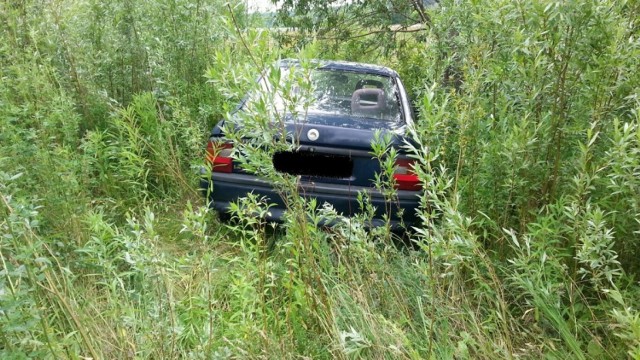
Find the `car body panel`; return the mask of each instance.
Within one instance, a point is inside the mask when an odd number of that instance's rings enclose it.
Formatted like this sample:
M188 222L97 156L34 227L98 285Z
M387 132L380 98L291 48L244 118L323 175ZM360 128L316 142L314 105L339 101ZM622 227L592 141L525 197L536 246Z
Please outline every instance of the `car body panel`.
M310 179L300 179L298 186L299 195L309 198L315 198L320 206L326 202L330 204L344 216L352 216L362 211L359 207L357 197L359 192L363 192L369 197L369 201L375 210L375 214L372 224L376 226L383 224L382 218L384 214L390 214L391 227L399 227L401 223L408 224L413 224L417 222L415 211L418 205L418 199L415 192L398 190L396 200L387 202L382 194L374 188L354 186L346 187L341 184L337 185L325 182L317 182ZM251 175L231 173L231 174L214 173L211 177L213 186L210 192L210 207L219 212L225 213L229 211L231 203L244 196L248 193L252 193L269 198L269 203L273 205L270 209L271 214L267 214L267 220L281 221L281 216L286 207L283 200L270 183ZM208 188L211 183L207 180L201 179L201 188ZM404 209L401 218L400 209Z

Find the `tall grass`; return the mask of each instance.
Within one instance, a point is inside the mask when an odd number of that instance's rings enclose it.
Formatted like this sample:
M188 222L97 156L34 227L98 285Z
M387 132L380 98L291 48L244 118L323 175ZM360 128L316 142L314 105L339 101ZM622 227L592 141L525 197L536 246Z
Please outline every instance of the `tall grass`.
M338 46L335 53L323 54L324 43L310 39L305 49L279 48L267 32L251 28L251 18L243 9L216 2L176 0L145 3L122 0L106 3L89 0L44 3L30 0L0 4L0 265L0 358L540 358L640 358L638 265L640 150L637 3L621 1L447 2L429 11L433 25L425 33L390 44L378 61L400 70L420 111L419 124L408 133L415 141L416 170L424 186L419 214L422 224L411 231L411 246L400 246L388 228L366 229L373 212L364 193L359 196L362 215L346 219L329 206L299 197L295 178L274 171L270 152L295 147L270 122L283 120L268 106L258 106L243 114L231 114L236 102L255 86L255 77L281 56L300 57L303 70L287 79L281 92L292 112L305 100L289 90L294 83L304 91L311 58L325 56L361 60L366 56L348 50L359 47L358 38ZM217 119L239 120L245 125L228 135L247 139L247 131L266 135L243 142L237 156L242 165L273 182L289 205L284 224L274 227L255 214L269 212L270 202L251 195L235 203L233 221L223 225L206 207L196 188L207 132ZM393 200L391 166L394 154L383 134L374 142L372 155L387 169L375 182ZM328 230L318 225L328 219L337 224ZM274 85L279 73L271 68Z

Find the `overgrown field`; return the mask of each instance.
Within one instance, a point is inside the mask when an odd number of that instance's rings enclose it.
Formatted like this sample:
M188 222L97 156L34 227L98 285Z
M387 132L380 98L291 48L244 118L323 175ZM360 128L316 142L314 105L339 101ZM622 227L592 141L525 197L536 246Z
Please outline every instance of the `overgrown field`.
M636 1L446 1L422 14L425 30L397 35L356 28L349 39L315 35L304 29L271 37L258 17L220 0L112 0L14 0L0 3L0 358L145 359L182 358L327 358L474 358L640 359L640 4ZM253 215L269 208L260 198L248 197L238 204L234 222L223 224L205 206L197 184L208 132L217 121L227 116L264 68L283 57L300 58L305 67L311 57L372 62L398 69L421 113L412 135L421 146L414 150L424 188L420 213L422 223L411 235L412 246L400 246L388 229L365 230L367 204L361 217L345 219L296 195L295 179L275 172L262 145L243 152L284 193L290 205L285 223L275 229ZM269 134L269 108L245 116L249 128ZM320 218L336 218L340 225L328 230L316 225ZM387 150L383 137L372 154L384 161ZM388 176L382 176L378 187L389 190Z

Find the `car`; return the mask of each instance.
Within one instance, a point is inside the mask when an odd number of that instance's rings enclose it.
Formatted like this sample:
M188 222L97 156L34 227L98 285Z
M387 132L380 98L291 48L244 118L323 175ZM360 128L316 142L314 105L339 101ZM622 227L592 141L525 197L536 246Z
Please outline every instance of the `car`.
M339 61L316 61L308 79L312 84L312 97L303 113L284 118L287 134L296 142L295 150L273 152L271 160L276 171L298 176L299 193L308 198L316 198L318 206L328 203L340 214L349 217L361 211L358 201L358 193L365 192L375 211L370 226L381 226L387 222L383 220L385 213L392 228L408 228L417 222L416 210L422 190L420 181L413 171L413 160L405 150L407 128L413 124L414 116L409 97L398 74L392 69L376 65ZM267 220L282 221L286 205L270 182L243 168L233 156L233 144L225 135L225 120L221 120L212 130L207 147L207 161L209 166L204 170L200 186L207 198L209 206L223 216L229 212L232 203L250 193L267 198L273 205L267 214ZM375 185L376 174L381 171L380 161L372 155L372 141L381 134L390 134L390 143L397 151L393 176L397 194L391 201ZM300 62L293 60L281 60L276 65L284 75L300 67ZM238 107L237 114L247 110L253 98L249 94ZM258 81L267 84L264 73ZM261 86L262 91L270 91L270 86Z

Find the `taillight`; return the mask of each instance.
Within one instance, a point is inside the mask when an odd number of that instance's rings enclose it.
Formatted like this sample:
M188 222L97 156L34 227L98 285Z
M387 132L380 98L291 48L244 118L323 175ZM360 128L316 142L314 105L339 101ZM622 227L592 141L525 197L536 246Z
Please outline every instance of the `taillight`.
M411 159L397 159L395 163L395 168L393 176L395 180L395 185L396 189L401 190L406 190L417 191L421 189L420 182L417 175L413 172L412 165L415 161Z
M217 142L210 140L207 145L206 156L207 163L211 166L212 171L216 172L220 172L231 173L233 169L233 160L231 156L233 146L229 143Z

